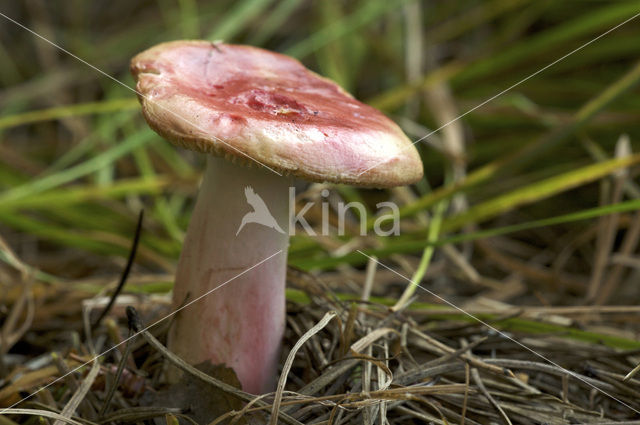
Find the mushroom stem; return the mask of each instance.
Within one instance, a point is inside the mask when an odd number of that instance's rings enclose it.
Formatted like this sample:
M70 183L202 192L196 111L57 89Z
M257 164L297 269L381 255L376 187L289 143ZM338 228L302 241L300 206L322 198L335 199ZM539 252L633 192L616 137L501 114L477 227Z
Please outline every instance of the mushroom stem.
M260 167L248 168L232 164L221 158L208 157L206 170L185 240L177 271L173 299L175 309L209 291L213 292L178 312L169 336L169 348L188 362L194 364L209 360L214 364L224 364L234 370L244 390L256 394L273 391L285 323L285 288L289 222L288 189L291 180ZM267 227L270 217L274 218L278 228ZM264 202L270 214L266 214L260 200ZM266 262L254 266L271 256Z

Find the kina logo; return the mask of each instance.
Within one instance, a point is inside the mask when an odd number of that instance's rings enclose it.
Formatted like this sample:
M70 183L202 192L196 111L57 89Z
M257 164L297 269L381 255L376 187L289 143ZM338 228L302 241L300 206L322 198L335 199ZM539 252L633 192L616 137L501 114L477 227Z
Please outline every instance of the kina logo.
M253 189L251 186L247 186L244 191L247 202L253 209L253 211L246 213L243 217L240 225L236 233L236 237L245 225L251 223L255 223L274 229L279 232L285 234L285 231L280 227L263 200Z

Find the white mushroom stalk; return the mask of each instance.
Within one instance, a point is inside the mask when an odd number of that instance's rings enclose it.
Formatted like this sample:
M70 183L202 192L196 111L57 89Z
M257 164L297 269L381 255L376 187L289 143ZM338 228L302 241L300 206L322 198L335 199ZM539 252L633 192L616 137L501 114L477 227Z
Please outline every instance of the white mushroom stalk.
M288 191L290 180L262 167L242 167L228 162L222 158L208 157L206 170L184 244L177 272L174 294L174 307L178 307L207 293L204 297L178 313L169 337L169 348L191 364L207 361L232 367L246 392L258 394L273 390L285 323L285 286L289 220Z

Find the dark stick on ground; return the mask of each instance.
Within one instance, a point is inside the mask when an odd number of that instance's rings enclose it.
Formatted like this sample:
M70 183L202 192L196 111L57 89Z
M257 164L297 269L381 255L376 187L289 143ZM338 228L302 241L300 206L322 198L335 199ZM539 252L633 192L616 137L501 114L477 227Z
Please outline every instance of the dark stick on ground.
M118 296L121 292L127 280L135 258L141 233L144 214L144 209L141 209L139 214L135 233L126 266L122 273L121 278L109 302L92 325L92 330L95 330L110 311Z

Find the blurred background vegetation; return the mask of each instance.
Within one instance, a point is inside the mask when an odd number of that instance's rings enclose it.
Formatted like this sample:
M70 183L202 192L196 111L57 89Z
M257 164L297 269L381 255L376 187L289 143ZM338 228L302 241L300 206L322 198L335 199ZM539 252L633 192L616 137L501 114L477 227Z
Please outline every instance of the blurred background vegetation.
M183 38L218 40L260 46L296 57L313 70L335 80L361 100L381 109L396 121L417 144L424 161L425 179L413 187L383 191L331 185L331 199L362 200L370 206L389 198L402 206L402 235L388 238L358 237L355 216L351 236L310 238L300 234L291 239L290 265L326 277L336 290L358 292L367 258L355 250L363 250L418 281L425 280L434 291L457 302L490 298L501 302L547 305L623 303L636 305L640 300L637 243L640 230L638 175L640 124L640 98L634 86L640 77L640 27L635 19L589 44L585 44L640 12L638 1L548 0L427 1L403 0L258 0L56 1L3 1L0 12L90 64L80 61L5 18L0 19L0 233L6 242L1 254L4 262L35 274L42 298L63 290L81 294L75 300L111 287L126 261L140 208L147 212L136 267L125 291L149 293L169 291L203 167L203 158L173 147L150 130L142 118L128 70L129 58L156 43ZM373 293L391 300L400 296L407 282L384 273ZM79 310L71 297L37 316ZM5 293L16 300L20 291L5 278ZM308 187L303 200L319 199L318 185ZM537 72L576 49L581 49L540 72ZM306 216L317 224L318 210ZM620 335L631 338L635 332L627 328ZM482 104L525 78L521 84ZM418 292L427 301L435 299Z

